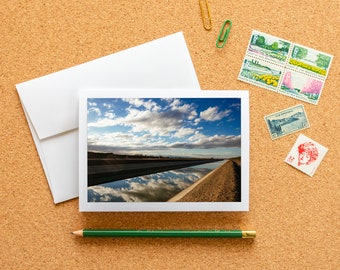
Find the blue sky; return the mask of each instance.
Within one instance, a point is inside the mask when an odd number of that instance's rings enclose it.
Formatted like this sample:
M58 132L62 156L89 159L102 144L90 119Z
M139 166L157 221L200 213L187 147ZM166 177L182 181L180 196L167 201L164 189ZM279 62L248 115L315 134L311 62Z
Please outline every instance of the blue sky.
M118 154L139 154L159 156L174 156L227 158L240 156L241 131L240 98L131 98L88 98L88 151L110 152Z

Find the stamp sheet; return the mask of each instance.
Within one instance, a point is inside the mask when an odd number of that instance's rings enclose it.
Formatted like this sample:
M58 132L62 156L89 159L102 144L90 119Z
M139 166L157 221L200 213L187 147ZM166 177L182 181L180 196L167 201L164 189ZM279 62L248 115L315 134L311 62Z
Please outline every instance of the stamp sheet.
M322 90L330 68L333 56L283 39L264 33L254 30L251 36L242 65L238 78L239 80L282 94L316 105L320 98Z

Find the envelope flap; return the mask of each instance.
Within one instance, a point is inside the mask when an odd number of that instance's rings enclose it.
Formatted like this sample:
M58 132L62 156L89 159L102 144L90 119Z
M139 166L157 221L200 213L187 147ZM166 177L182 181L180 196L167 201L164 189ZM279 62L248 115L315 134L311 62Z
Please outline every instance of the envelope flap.
M99 87L124 88L176 88L179 84L183 88L192 89L193 81L196 86L195 88L199 89L199 84L193 66L188 49L185 42L183 34L181 32L159 39L73 67L22 83L16 85L17 90L23 105L35 129L39 139L42 139L78 128L78 89L83 88ZM184 76L182 74L189 74L189 78Z

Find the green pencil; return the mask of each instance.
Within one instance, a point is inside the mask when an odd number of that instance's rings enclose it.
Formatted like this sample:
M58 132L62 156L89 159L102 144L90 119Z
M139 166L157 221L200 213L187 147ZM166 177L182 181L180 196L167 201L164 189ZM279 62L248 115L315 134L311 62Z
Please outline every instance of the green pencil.
M250 230L127 230L105 229L85 229L72 232L73 235L84 237L187 237L206 238L210 237L221 238L255 238L256 234L256 231Z

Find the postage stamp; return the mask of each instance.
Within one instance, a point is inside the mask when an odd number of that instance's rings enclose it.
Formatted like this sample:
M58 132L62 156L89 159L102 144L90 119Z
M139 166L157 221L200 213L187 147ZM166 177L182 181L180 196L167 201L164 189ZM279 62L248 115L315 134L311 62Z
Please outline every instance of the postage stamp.
M253 30L248 45L238 78L240 80L294 98L316 105L319 101L322 90L332 62L333 56L277 37L255 30Z
M310 126L306 113L302 104L282 110L266 116L264 118L266 123L272 140L276 139L295 132L304 129L309 128Z
M280 94L281 93L309 103L316 104L318 103L322 90L324 82L312 77L305 74L296 72L286 69L283 75L283 79L278 89Z
M271 35L254 30L252 33L247 50L247 53L255 55L259 57L263 57L266 59L270 59L273 61L280 63L285 63L288 57L289 52L291 47L291 42L282 39Z
M283 72L282 68L278 66L262 60L254 58L249 56L245 58L239 74L239 80L241 80L270 90L277 91L280 79Z
M332 56L327 54L310 48L294 44L291 55L289 58L288 64L292 67L296 67L302 71L307 71L311 73L322 77L326 77L328 73L332 60Z
M313 176L316 170L320 164L326 154L328 150L327 148L323 146L311 139L307 137L302 134L301 133L284 161L297 169L310 176Z

